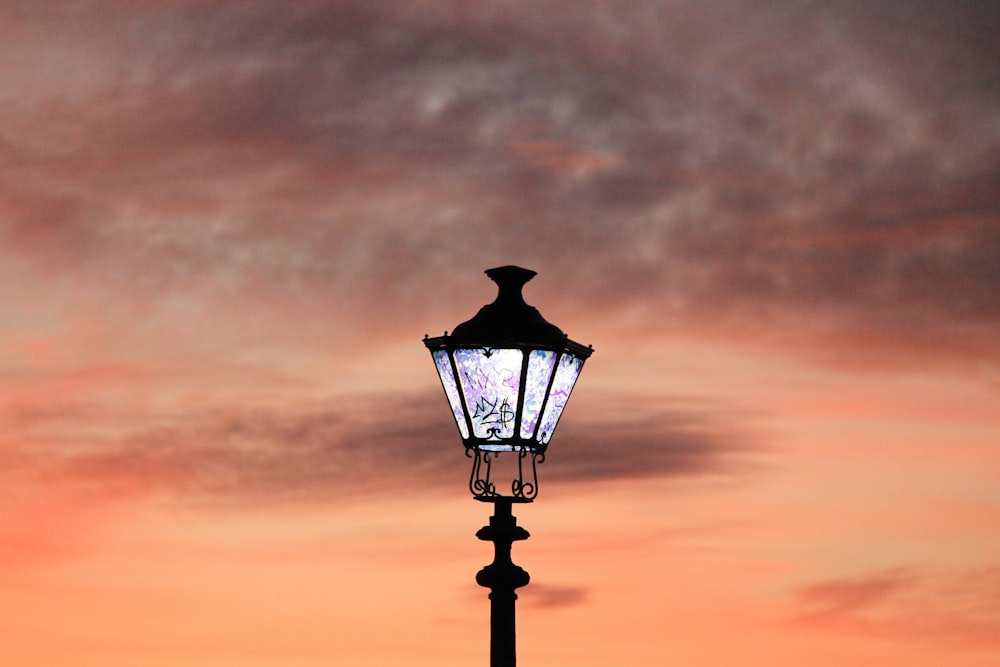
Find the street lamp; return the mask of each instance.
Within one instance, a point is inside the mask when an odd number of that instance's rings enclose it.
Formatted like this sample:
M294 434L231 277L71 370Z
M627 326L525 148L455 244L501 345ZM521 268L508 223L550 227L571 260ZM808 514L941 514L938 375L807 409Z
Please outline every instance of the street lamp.
M485 274L500 288L494 302L481 308L475 317L455 327L451 335L424 338L425 346L430 350L468 456L473 462L468 485L475 499L495 504L489 525L477 531L477 538L495 543L495 561L477 573L477 583L491 589L491 667L513 667L515 663L515 589L528 583L530 575L511 561L511 543L529 538L529 533L516 524L511 504L532 502L538 493L537 465L544 461L547 447L583 365L594 349L575 342L524 301L520 290L537 273L514 265L488 269ZM506 475L499 464L502 453L514 461Z

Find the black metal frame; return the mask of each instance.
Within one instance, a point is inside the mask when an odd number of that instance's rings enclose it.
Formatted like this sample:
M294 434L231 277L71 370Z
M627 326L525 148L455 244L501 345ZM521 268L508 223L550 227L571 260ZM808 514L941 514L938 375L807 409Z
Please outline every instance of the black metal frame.
M470 491L475 499L490 502L500 498L508 498L515 502L531 502L538 494L537 465L543 463L549 442L540 442L539 438L546 434L537 431L529 438L521 437L521 422L528 364L527 359L530 352L538 350L548 350L556 353L556 365L563 354L569 354L585 362L593 351L592 347L583 345L564 337L560 345L523 343L485 344L458 342L446 334L436 337L425 336L423 342L432 353L439 350L447 353L448 360L458 392L466 428L470 436L462 438L467 457L474 458L469 484ZM513 434L510 438L483 438L475 435L469 408L465 400L454 352L459 349L518 349L524 353L525 359L521 366L520 390L515 411ZM509 453L518 457L518 475L512 480L510 496L498 492L491 474L493 460L501 453ZM543 415L548 402L557 371L554 367L539 413ZM526 468L525 461L530 455L530 475L525 477Z
M521 448L511 452L490 451L468 446L466 456L473 459L469 483L469 489L475 499L486 502L495 502L500 499L521 503L533 501L538 492L537 466L545 461L545 452ZM511 480L511 495L507 496L496 491L496 482L492 477L493 461L502 453L517 456L517 476ZM530 456L530 478L525 478L525 460Z
M559 345L532 344L528 343L483 344L456 342L446 334L438 337L424 337L423 342L432 353L441 350L447 353L448 359L461 400L462 410L469 436L462 439L467 449L471 448L492 451L517 451L524 449L544 453L548 446L548 442L543 443L538 440L543 434L536 432L529 438L523 438L520 434L528 364L527 359L532 351L551 351L556 353L556 365L563 354L569 354L585 362L593 352L592 347L582 345L567 338ZM518 349L525 355L521 370L520 389L515 410L515 422L512 436L506 439L492 438L482 438L475 435L469 408L465 403L461 380L454 354L458 349ZM551 387L556 375L554 367L539 413L543 414L550 397ZM490 447L499 445L504 446L504 450L497 450Z

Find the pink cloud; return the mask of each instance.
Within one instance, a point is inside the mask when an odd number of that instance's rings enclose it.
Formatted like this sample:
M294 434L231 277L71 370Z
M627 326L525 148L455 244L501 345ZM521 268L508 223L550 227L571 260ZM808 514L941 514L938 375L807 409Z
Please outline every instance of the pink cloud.
M1000 648L1000 606L1000 570L995 565L956 571L933 571L911 568L896 569L850 578L838 578L809 585L799 590L798 605L802 611L795 619L795 623L826 631L894 638L942 645L959 650L966 648Z

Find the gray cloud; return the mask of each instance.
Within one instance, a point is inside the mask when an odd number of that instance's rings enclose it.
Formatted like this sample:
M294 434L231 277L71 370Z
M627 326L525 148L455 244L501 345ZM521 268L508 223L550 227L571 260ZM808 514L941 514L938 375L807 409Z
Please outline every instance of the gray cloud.
M587 601L588 591L587 587L549 584L532 581L529 587L523 593L519 593L519 599L526 605L542 608L553 608L579 605Z
M13 205L0 235L20 256L114 292L122 290L121 274L136 275L124 297L146 302L176 291L226 298L230 291L335 302L370 328L442 312L439 302L456 300L483 267L511 261L543 268L556 279L539 293L583 312L645 306L646 326L693 323L759 335L861 341L882 353L891 348L996 357L1000 319L997 222L1000 169L1000 88L995 77L997 12L989 3L770 3L750 2L478 3L474 12L460 3L297 3L294 10L265 3L138 3L111 11L102 3L70 3L51 9L3 9L18 31L0 53L32 64L3 83L13 103L0 108L0 194ZM56 45L32 36L62 34Z
M247 410L159 419L160 425L133 428L132 434L114 442L83 437L77 443L51 442L47 453L36 448L32 456L48 456L48 474L67 473L100 489L142 489L157 495L206 503L319 502L355 499L396 492L407 495L465 492L470 466L456 429L452 426L443 397L382 395L300 412ZM758 439L720 424L722 419L706 411L701 413L668 405L655 408L638 405L630 417L615 421L566 420L539 472L542 486L581 482L663 476L738 475L755 469L748 456L759 450Z

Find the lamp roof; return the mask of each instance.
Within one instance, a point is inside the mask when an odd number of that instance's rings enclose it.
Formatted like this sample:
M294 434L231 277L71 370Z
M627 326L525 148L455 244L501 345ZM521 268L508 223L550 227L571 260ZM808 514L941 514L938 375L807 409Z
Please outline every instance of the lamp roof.
M490 304L483 306L473 318L456 326L451 336L452 342L481 344L525 343L534 344L559 344L567 339L561 329L545 320L538 310L525 302L522 295L522 286L536 275L535 271L516 266L508 265L485 270L486 275L498 285L497 298Z

